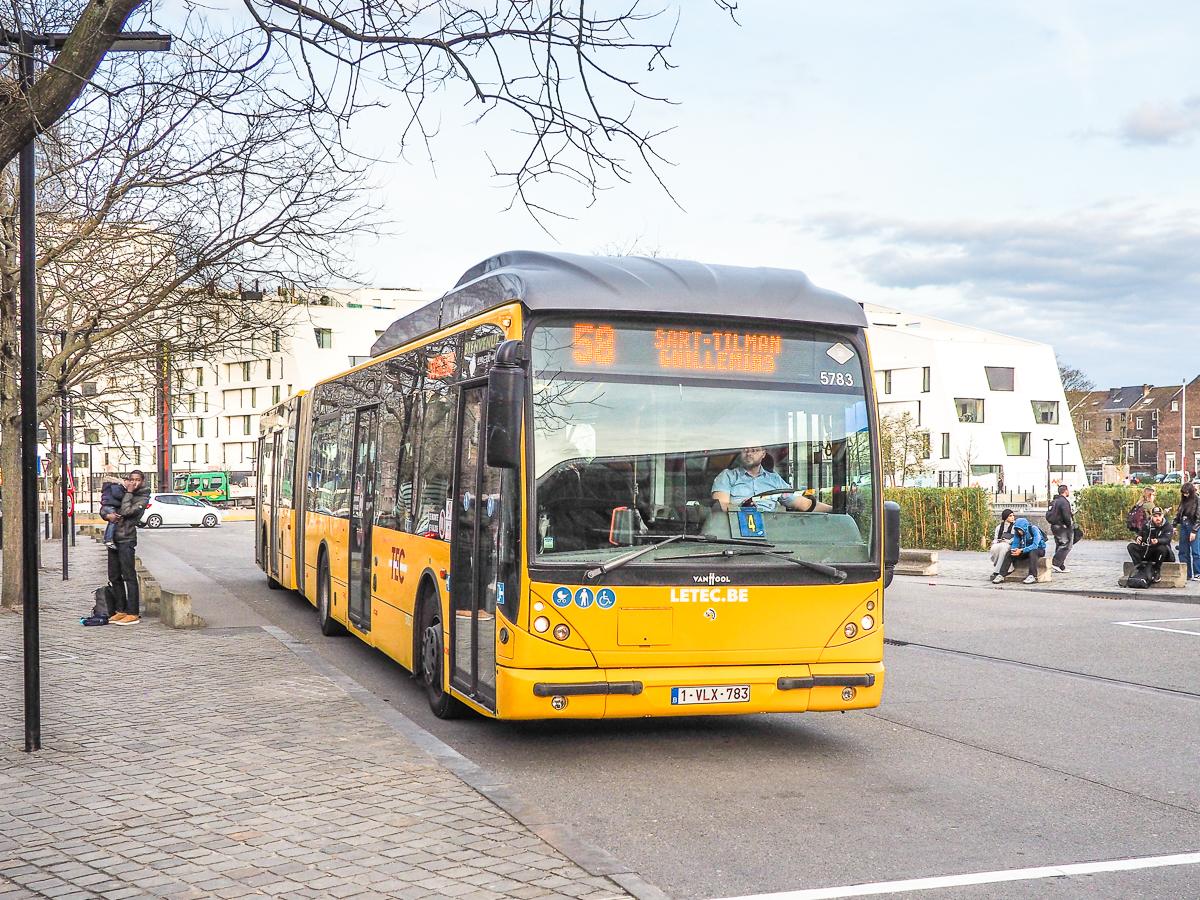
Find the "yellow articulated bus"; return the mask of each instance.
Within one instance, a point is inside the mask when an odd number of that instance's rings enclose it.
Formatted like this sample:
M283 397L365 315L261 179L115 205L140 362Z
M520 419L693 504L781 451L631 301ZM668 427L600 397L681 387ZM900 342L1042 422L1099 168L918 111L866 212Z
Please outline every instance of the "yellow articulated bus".
M694 262L517 252L498 255L473 268L443 297L395 322L375 344L372 360L285 402L264 415L258 458L258 560L272 586L299 590L315 607L324 634L348 631L420 676L435 714L446 718L467 708L498 719L589 718L861 709L878 706L882 694L884 593L899 554L899 508L881 501L875 404L862 308L848 298L815 288L801 272L702 265Z

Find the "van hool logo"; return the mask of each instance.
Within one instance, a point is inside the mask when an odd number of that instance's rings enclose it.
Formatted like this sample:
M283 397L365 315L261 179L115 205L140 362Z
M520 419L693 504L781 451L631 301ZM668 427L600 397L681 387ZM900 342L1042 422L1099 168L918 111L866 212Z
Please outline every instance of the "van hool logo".
M705 575L693 575L693 579L694 583L711 585L729 583L731 577L710 572Z

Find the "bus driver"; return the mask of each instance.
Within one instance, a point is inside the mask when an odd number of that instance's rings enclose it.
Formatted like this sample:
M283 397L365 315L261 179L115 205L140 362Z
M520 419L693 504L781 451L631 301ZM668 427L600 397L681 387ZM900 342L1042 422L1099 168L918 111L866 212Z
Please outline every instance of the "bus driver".
M764 447L745 447L739 453L735 466L722 471L715 479L712 488L712 499L719 503L722 510L728 510L731 504L738 506L755 496L754 504L762 512L774 511L778 502L790 509L803 512L819 511L824 512L831 511L832 507L798 491L791 494L770 494L766 496L756 496L765 492L792 490L792 486L776 473L762 467L766 452Z

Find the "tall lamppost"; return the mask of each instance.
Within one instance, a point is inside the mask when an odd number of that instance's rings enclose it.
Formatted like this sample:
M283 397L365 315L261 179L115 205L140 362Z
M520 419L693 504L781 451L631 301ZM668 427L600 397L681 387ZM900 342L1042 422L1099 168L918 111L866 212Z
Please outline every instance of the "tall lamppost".
M1069 442L1056 442L1055 446L1060 447L1060 465L1059 472L1061 481L1064 471L1064 459L1065 447L1069 445Z
M1047 468L1046 473L1046 491L1047 503L1050 499L1051 471L1051 462L1050 449L1053 442L1053 438L1045 438L1043 439L1047 446L1046 453Z
M37 347L35 208L35 139L31 138L21 150L19 156L20 355L21 468L22 524L22 563L25 751L30 753L41 748L39 608L37 517ZM17 54L19 61L19 88L23 97L28 98L34 83L34 50L38 47L61 51L71 34L65 32L33 33L19 28L14 31L0 28L0 42ZM168 50L171 43L171 36L151 32L123 33L111 46L111 51Z
M1186 457L1186 389L1188 385L1188 380L1185 375L1182 381L1180 408L1181 414L1181 445L1179 467L1181 471L1187 468Z

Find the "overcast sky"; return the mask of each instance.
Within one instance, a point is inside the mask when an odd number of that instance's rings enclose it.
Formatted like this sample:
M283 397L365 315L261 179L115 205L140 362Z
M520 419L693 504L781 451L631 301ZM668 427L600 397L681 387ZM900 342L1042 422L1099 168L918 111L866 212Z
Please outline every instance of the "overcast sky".
M368 283L445 290L471 264L504 249L555 249L588 253L634 244L667 255L711 262L800 268L819 284L855 297L1053 343L1063 359L1082 368L1102 387L1130 383L1170 383L1200 370L1157 332L1147 341L1144 330L1158 323L1199 324L1197 262L1200 258L1200 59L1200 5L1183 3L1021 2L796 3L792 0L743 0L737 27L706 0L685 0L671 61L679 68L646 77L679 104L642 109L647 125L675 128L658 146L675 164L663 170L682 210L642 171L633 184L606 191L590 209L559 197L572 220L558 222L549 238L523 210L503 211L509 198L486 157L514 149L500 122L473 128L455 102L445 105L432 163L414 148L407 161L376 168L377 198L393 225L387 236L358 242L352 252ZM386 156L402 120L400 110L372 112L357 123L351 139L365 151Z

